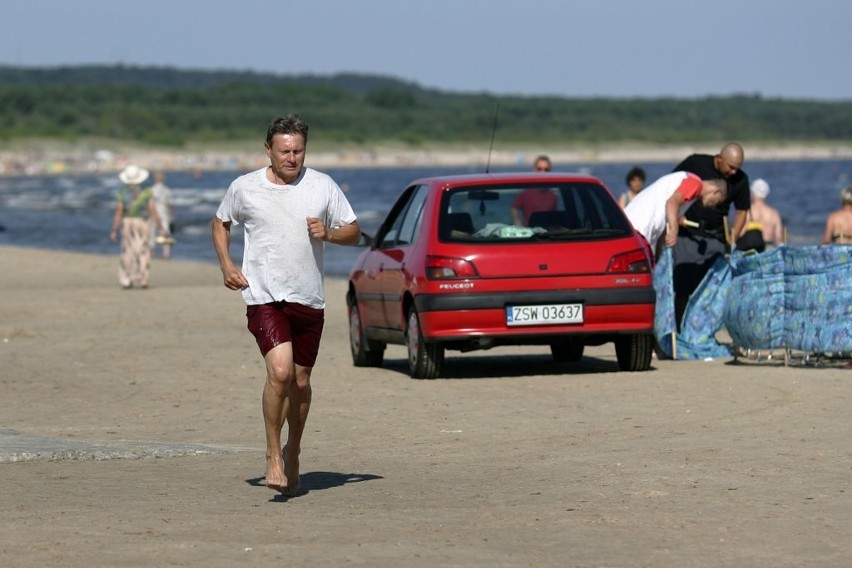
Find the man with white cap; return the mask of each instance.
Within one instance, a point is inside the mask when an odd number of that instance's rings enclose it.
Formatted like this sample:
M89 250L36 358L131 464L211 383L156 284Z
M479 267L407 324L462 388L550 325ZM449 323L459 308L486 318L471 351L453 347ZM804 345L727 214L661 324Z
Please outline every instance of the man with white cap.
M766 245L778 246L784 242L783 225L779 212L765 201L770 192L770 185L764 179L757 179L750 185L751 203L747 218L747 223L741 234L745 234L749 230L759 229L762 233L763 240Z

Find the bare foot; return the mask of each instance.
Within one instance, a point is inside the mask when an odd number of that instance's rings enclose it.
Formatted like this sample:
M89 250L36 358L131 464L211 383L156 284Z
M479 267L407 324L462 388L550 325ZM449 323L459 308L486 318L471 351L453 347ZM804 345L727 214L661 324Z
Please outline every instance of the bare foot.
M283 493L287 491L287 481L284 472L283 462L280 456L267 456L266 485L269 488Z
M300 450L297 452L289 452L286 444L282 449L282 456L284 464L284 470L285 476L288 481L287 486L282 492L290 496L294 496L298 494L300 489L299 466L299 456Z

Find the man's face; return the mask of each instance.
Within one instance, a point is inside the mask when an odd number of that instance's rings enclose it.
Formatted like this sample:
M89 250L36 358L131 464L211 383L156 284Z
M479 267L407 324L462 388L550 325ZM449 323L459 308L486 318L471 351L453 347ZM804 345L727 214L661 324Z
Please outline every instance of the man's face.
M538 160L534 166L534 170L538 172L549 172L551 168L550 162L546 160Z
M717 171L725 178L729 178L738 172L742 166L742 162L741 162L721 154L715 157L715 164Z
M274 134L272 141L272 146L265 144L265 149L270 161L272 171L278 182L285 183L291 183L297 179L304 164L306 147L303 135L297 134Z

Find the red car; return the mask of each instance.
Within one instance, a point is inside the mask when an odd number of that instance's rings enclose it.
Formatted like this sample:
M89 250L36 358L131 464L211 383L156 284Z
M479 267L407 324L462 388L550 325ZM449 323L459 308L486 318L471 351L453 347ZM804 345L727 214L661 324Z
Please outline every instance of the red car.
M440 375L446 350L468 351L506 345L549 345L556 361L578 361L586 346L613 341L621 370L640 371L649 369L653 345L655 295L652 283L652 254L645 240L635 231L602 181L582 174L532 173L462 175L417 179L404 190L365 251L357 259L349 276L348 298L351 350L355 366L381 366L386 344L403 344L408 346L410 375L415 378L434 378Z

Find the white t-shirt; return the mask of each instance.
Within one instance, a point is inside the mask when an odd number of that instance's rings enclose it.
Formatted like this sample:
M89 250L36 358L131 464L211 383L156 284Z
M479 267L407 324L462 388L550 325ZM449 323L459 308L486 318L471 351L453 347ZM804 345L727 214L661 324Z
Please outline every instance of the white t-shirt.
M167 229L172 221L170 211L172 200L172 194L169 187L161 183L157 183L152 186L152 191L156 209L163 225L164 225Z
M356 216L339 186L328 175L305 167L294 184L280 185L268 181L265 167L235 179L230 186L216 213L221 221L244 225L244 250L242 271L250 286L243 292L243 298L248 305L264 304L283 300L319 309L325 306L323 282L323 260L324 242L310 237L306 217L321 218L327 227L337 228L355 221Z
M666 202L677 190L683 195L686 202L690 202L700 194L703 184L701 178L694 174L682 171L678 171L663 176L650 185L641 190L628 204L625 209L626 215L636 230L645 237L652 249L656 250L657 242L666 230Z

